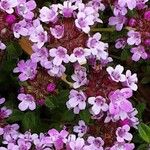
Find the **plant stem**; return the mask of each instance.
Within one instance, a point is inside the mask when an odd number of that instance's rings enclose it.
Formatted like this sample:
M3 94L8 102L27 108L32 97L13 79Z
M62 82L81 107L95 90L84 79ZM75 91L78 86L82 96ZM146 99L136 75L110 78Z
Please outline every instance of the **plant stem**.
M92 28L91 31L96 32L111 32L115 31L115 28L111 27L112 28Z

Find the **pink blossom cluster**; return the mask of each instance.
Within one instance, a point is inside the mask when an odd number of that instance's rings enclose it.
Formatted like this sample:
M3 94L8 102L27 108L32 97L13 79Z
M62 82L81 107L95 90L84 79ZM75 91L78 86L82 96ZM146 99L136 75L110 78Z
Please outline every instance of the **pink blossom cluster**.
M34 134L28 131L23 134L18 131L20 125L14 124L5 126L0 128L0 133L3 137L3 143L6 147L0 147L0 150L29 150L32 146L37 150L59 150L63 149L70 150L117 150L117 149L130 150L134 150L134 144L131 143L133 136L130 132L131 127L137 128L139 121L137 117L136 118L137 111L133 106L130 100L133 94L133 91L137 91L137 75L128 70L124 73L124 66L118 65L114 68L110 66L107 67L108 63L112 61L112 59L108 54L108 43L102 42L100 33L90 34L91 27L96 23L102 23L98 11L103 11L105 8L101 1L93 0L85 4L80 0L74 0L66 1L62 4L53 4L48 7L44 6L39 11L39 16L35 16L34 12L36 8L36 3L32 0L28 1L24 0L0 0L0 9L10 14L15 13L20 16L21 20L13 25L14 38L27 37L32 43L33 54L31 55L30 59L26 61L22 60L18 62L17 67L12 71L15 73L20 73L18 78L22 82L29 80L31 81L36 78L39 68L44 68L51 77L55 77L62 78L65 74L67 64L73 65L74 72L71 76L72 82L72 88L70 92L68 100L66 100L66 106L69 110L72 109L74 114L78 114L82 111L88 108L92 119L97 120L104 118L103 123L115 122L115 123L119 124L115 132L115 141L111 147L105 147L105 141L100 137L96 137L86 134L88 131L88 127L83 120L79 121L78 125L74 126L71 133L65 128L59 132L55 129L50 129L48 133ZM110 80L122 86L114 91L110 91L108 95L97 95L89 96L84 90L89 81L88 76L88 69L86 65L94 68L98 64L101 66L102 70L106 70ZM87 36L88 38L85 42L85 47L79 46L75 47L72 51L61 45L54 47L49 47L49 44L53 38L59 40L63 38L65 34L64 25L58 23L59 18L63 18L68 19L73 19L76 29ZM128 7L131 11L134 8L139 7L141 1L135 0L119 0L114 7L114 16L109 19L109 25L115 25L118 31L122 29L126 21L126 17L125 17ZM17 97L20 102L18 108L22 111L30 110L32 111L36 109L37 102L34 95L22 92ZM128 44L133 45L140 45L141 36L139 32L130 30L128 33ZM45 89L48 91L52 91L55 89L55 85L50 85ZM5 112L5 118L9 116L8 111L4 106L2 111ZM134 58L140 57L135 54L137 50L133 48ZM5 49L5 45L1 43L1 49ZM47 30L46 26L50 24L52 25ZM144 7L146 1L142 2Z

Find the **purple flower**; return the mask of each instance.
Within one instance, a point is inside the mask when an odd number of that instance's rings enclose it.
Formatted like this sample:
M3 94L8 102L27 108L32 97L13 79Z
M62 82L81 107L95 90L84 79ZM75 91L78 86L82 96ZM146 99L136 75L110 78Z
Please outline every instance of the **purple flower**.
M110 66L106 69L108 73L113 81L117 82L121 81L119 82L124 82L126 79L125 75L123 74L122 73L124 69L123 66L119 65L118 64L115 68L114 70L111 66L110 68Z
M9 14L12 14L14 11L14 9L12 9L18 5L18 1L16 0L1 0L0 3L0 9L1 9L5 11Z
M6 49L6 45L0 41L0 50L5 50Z
M31 79L31 80L35 78L33 77L35 77L37 72L36 67L37 69L37 64L31 61L32 60L27 60L25 63L24 60L20 60L22 61L19 61L16 68L14 68L13 72L15 73L19 73L20 71L21 74L19 76L20 81L25 81L29 79Z
M141 34L139 32L132 30L128 32L128 36L127 43L130 45L135 45L133 44L138 45L141 43Z
M55 148L58 150L64 149L63 148L64 141L66 140L66 139L69 133L65 130L60 131L60 134L56 129L52 129L48 131L48 133L50 136L51 142L54 143Z
M69 61L69 55L67 53L67 49L66 49L63 47L59 46L58 48L54 48L50 49L49 54L51 57L54 57L53 62L54 65L59 66L63 63L62 62L68 63Z
M55 25L54 28L50 28L51 34L57 39L61 39L64 35L64 26L62 25Z
M21 101L21 102L18 107L20 107L18 108L22 111L24 111L28 109L33 110L37 107L36 106L35 100L33 96L29 94L19 94L17 98Z
M48 56L49 56L48 51L45 47L40 48L40 49L35 45L33 46L32 47L32 48L34 52L31 56L31 60L36 63L39 62L40 62L43 67L43 63L47 60Z
M121 127L118 127L116 131L117 139L118 142L124 142L125 140L130 141L131 141L133 136L131 135L133 134L129 133L130 127L129 125L125 125Z
M42 7L42 9L40 11L40 20L43 22L55 22L57 19L58 12L56 11L58 11L58 7L55 5L51 5L51 8L45 7L46 6Z
M30 0L26 2L26 0L18 0L19 5L18 3L17 8L17 10L18 14L22 16L26 19L32 19L34 17L34 13L31 11L34 10L36 8L36 4L34 0Z
M38 25L40 26L35 27L30 35L30 38L29 39L33 42L37 44L38 48L40 48L47 42L48 38L47 31L44 31L43 27L41 26L43 25Z
M68 1L64 1L63 5L59 4L58 6L60 10L60 12L63 16L69 18L67 17L72 17L74 10L78 9L77 8L77 6L73 5L72 4L72 3Z
M76 114L80 114L79 113L80 110L84 110L86 106L86 98L85 94L81 91L79 92L75 90L71 90L70 92L69 99L66 103L68 109L72 109L73 108L74 109L74 113Z
M117 90L115 91L110 93L109 96L110 102L109 107L109 111L111 115L115 115L116 117L120 117L121 119L122 120L126 119L128 117L127 113L131 112L133 109L132 103L126 98L128 98L132 96L132 90L129 88L123 88L125 89Z
M69 143L70 149L73 150L83 150L83 147L85 143L84 139L79 137L77 138L74 136L72 136L71 141Z
M126 143L122 142L124 143L117 143L109 149L112 150L121 150L119 149L126 150L134 150L135 147L134 144L130 143Z
M100 0L91 0L93 1L89 1L87 5L93 7L95 9L93 10L100 11L98 10L104 11L105 7L105 5L101 3L103 2Z
M123 25L124 25L126 21L126 17L122 15L119 14L119 15L112 17L109 18L109 25L115 25L116 26L116 30L119 31L121 31L123 27Z
M74 125L73 130L76 134L77 132L79 137L85 136L83 135L86 134L87 130L87 127L84 121L82 120L80 120L78 124L79 124L79 126L75 126Z
M23 20L19 22L14 24L13 29L13 31L15 38L20 38L20 35L25 36L29 35L27 34L29 33L27 27L26 29L27 22L24 20Z
M136 83L138 82L137 74L135 73L132 75L130 70L127 70L126 73L126 79L124 83L123 81L123 85L124 85L130 88L135 91L138 89L136 88L138 88Z
M121 6L116 4L114 8L114 12L113 10L115 16L118 16L120 14L124 16L127 14L127 10L126 7L121 7Z
M101 111L105 111L105 113L108 109L108 104L106 103L106 99L101 96L96 96L98 97L89 97L88 99L88 103L92 105L93 105L91 109L91 111L95 114L93 115L98 115Z
M69 62L74 62L78 61L80 65L85 64L87 62L86 57L90 55L91 52L90 49L83 48L81 47L77 47L79 48L75 48L73 51L73 54L71 54L69 60L71 61Z
M71 77L75 82L73 84L73 88L77 89L78 88L86 84L87 84L88 81L87 78L86 68L79 65L80 66L76 65L78 66L75 66L75 71L73 75Z
M30 150L31 146L31 143L26 141L22 139L20 139L17 141L18 149L25 150Z
M76 18L75 23L76 27L77 27L86 33L89 33L90 29L90 27L89 26L94 24L94 16L92 15L87 15L83 12L79 12L77 15L77 20Z
M118 0L118 4L122 7L123 7L127 6L130 10L134 9L136 6L136 0Z
M5 102L5 98L0 98L0 105L4 103Z
M51 76L61 77L64 73L66 69L63 65L57 66L53 64L53 61L46 61L43 63L43 67L47 69L48 69L48 74Z
M123 49L126 45L127 43L125 39L124 38L120 38L118 39L117 39L115 44L115 48L120 49L120 48Z
M10 109L5 108L7 107L2 107L0 110L0 119L8 118L12 113L12 110ZM3 102L3 100L0 101Z
M145 51L144 47L141 45L138 46L133 48L131 48L131 53L133 53L132 58L132 60L136 61L136 62L140 60L140 58L145 59L149 58L148 57L148 55Z
M47 91L51 93L52 92L54 92L56 88L56 84L54 83L49 83L47 86Z
M104 142L101 137L96 137L96 138L92 136L89 136L87 140L87 141L90 145L89 146L85 146L83 150L93 150L91 149L96 150L103 150L103 148Z

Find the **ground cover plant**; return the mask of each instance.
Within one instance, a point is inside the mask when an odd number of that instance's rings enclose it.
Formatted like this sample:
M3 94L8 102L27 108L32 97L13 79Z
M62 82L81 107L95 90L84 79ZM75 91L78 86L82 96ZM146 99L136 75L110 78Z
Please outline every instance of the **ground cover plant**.
M60 1L56 0L50 1L36 0L0 0L0 150L150 150L150 88L150 27L150 2L147 0L68 0Z

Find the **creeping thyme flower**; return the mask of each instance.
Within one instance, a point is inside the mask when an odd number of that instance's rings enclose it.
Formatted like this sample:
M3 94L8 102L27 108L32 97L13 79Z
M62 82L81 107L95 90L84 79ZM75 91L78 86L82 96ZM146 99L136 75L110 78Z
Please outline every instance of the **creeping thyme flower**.
M118 142L120 143L113 144L115 145L111 147L110 150L115 150L119 149L128 150L134 150L135 147L133 143L123 143L125 142L122 143Z
M6 45L0 41L0 50L5 50L6 49Z
M32 19L34 17L34 13L31 11L34 10L36 8L36 4L34 0L30 0L26 2L26 0L18 0L17 11L18 14L22 16L26 19Z
M108 109L108 104L106 103L106 99L101 96L96 96L98 97L89 97L88 99L88 103L92 105L93 105L91 109L92 112L96 115L97 115L101 112L99 111L107 111Z
M71 90L70 92L69 99L66 103L68 109L72 109L73 108L74 109L74 113L77 114L79 114L80 110L84 110L86 106L86 98L85 94L81 91L79 91L79 92L75 90Z
M118 81L124 82L125 80L126 79L124 74L122 74L123 70L124 70L123 66L119 65L117 65L114 70L112 67L108 67L107 70L107 71L109 74L112 80L116 81L114 82L120 82Z
M121 127L118 127L116 131L117 139L118 142L124 142L125 140L130 141L131 141L133 136L132 135L132 134L128 132L130 130L130 126L126 125L125 125Z
M14 68L13 72L15 73L19 73L20 71L21 74L19 76L20 81L25 81L29 79L32 79L30 80L34 79L35 76L37 72L36 67L37 69L37 64L31 61L32 60L27 60L26 62L23 60L19 61L19 62L16 68Z
M131 10L133 10L136 6L136 0L126 0L128 1L124 0L118 0L118 4L122 7L128 6L127 7Z
M62 62L68 63L69 61L69 55L67 53L67 49L63 47L59 46L58 48L53 48L49 50L49 55L52 57L54 57L53 62L54 65L59 66L63 63Z
M87 131L87 127L84 121L82 120L80 120L78 124L79 124L79 126L75 126L73 127L73 131L76 133L78 133L78 136L81 137L85 135Z
M62 25L55 25L53 29L51 26L50 30L52 35L57 39L59 39L63 37L64 35L64 26Z
M18 98L21 102L18 107L20 107L18 108L22 111L28 110L26 109L34 110L36 108L36 104L33 96L29 94L20 94L19 93Z

